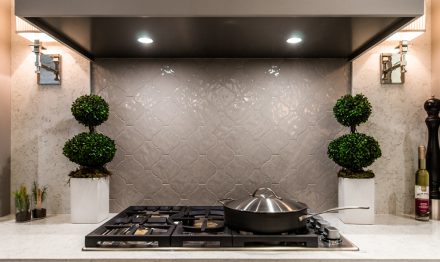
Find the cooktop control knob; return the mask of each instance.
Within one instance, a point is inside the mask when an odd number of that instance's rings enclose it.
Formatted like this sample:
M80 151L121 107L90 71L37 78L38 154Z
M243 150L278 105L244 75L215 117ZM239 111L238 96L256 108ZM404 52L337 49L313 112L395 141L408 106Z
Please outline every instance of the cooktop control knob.
M321 218L319 219L314 220L313 225L313 226L317 231L319 228L319 226L322 221L323 221L325 220Z
M321 234L324 233L325 228L329 227L330 225L331 224L327 221L325 220L320 220L317 222L317 226L316 226L318 230Z
M327 226L324 231L325 233L325 237L330 240L339 240L340 238L341 237L338 229L332 226Z

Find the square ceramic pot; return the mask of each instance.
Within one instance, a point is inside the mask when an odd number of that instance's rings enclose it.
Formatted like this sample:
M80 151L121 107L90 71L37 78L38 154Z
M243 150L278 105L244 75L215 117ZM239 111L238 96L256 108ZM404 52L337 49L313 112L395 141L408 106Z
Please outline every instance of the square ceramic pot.
M42 209L32 209L32 219L42 219L46 217L46 209L44 208L40 208Z
M70 181L71 222L74 223L99 223L108 217L109 213L109 178L71 178Z
M371 209L359 210L355 209L351 210L347 210L339 211L339 217L344 223L351 224L374 224L375 210L375 185L374 178L366 179L339 178L338 191L338 206L342 207L345 206L367 206Z
M17 223L21 223L28 222L31 220L31 212L29 211L20 211L15 214L16 220Z

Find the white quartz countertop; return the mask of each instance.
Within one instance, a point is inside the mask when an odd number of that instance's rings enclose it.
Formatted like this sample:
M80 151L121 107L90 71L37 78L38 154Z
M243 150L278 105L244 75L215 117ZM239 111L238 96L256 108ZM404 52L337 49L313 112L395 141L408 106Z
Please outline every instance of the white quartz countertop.
M420 222L408 217L401 217L389 215L377 215L375 225L347 225L338 220L336 214L323 215L331 224L335 226L350 240L359 247L361 251L82 251L84 244L84 236L99 226L95 224L70 224L69 215L62 215L50 216L46 219L18 225L11 217L0 218L0 260L43 260L47 259L62 260L81 260L88 261L92 260L111 261L119 260L172 261L180 260L191 261L253 261L257 260L268 261L306 261L331 261L351 260L374 261L380 260L397 261L440 261L440 221Z

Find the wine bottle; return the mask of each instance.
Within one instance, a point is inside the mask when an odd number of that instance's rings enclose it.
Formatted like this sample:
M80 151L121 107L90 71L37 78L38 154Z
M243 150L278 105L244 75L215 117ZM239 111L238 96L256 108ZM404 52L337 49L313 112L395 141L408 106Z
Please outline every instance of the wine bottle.
M415 218L418 220L429 221L429 174L426 168L426 151L425 146L419 146L418 151L418 155L419 165L418 169L416 173L415 190Z

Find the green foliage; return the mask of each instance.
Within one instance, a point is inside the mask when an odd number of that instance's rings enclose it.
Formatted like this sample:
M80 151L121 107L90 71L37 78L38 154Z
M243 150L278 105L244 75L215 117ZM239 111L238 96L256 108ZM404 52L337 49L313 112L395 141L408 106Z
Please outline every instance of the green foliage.
M338 122L345 126L350 127L351 133L340 137L329 143L327 153L330 159L343 168L339 172L337 176L347 178L370 178L374 177L374 173L369 170L365 171L364 168L372 164L377 158L381 157L381 150L378 142L373 137L360 133L356 133L356 126L367 121L372 111L372 107L367 98L363 94L358 94L354 96L350 95L346 95L338 99L333 109L334 114Z
M45 201L47 193L47 186L40 187L38 183L35 181L34 180L32 187L32 191L33 201L37 209L41 209L42 207L42 203Z
M334 140L329 144L327 153L330 159L339 165L354 172L358 172L363 171L363 168L368 166L372 164L375 160L381 156L381 150L379 145L377 141L372 137L359 133L350 133L342 136Z
M96 133L84 133L86 132L78 134L71 139L66 142L63 149L63 154L73 162L85 167L101 167L112 160L115 154L116 150L115 144L113 140L106 136L102 134Z
M99 96L95 95L85 95L76 99L72 105L71 111L76 120L80 123L88 127L92 127L97 126L101 124L107 120L109 115L109 105L104 99Z
M338 122L343 125L349 127L354 127L362 123L366 122L371 114L372 110L371 105L368 100L363 94L358 94L354 96L350 95L346 95L338 99L333 109L334 114Z
M26 212L30 210L30 198L28 193L27 192L26 186L22 185L18 190L14 192L15 201L16 211L19 212Z
M102 97L95 95L84 95L75 100L71 107L71 111L76 120L90 129L90 133L82 133L75 136L66 142L63 148L63 154L70 160L80 165L82 167L72 172L68 176L78 178L93 178L104 177L112 174L104 168L104 165L112 160L116 151L115 142L110 138L102 134L96 133L94 127L99 125L108 119L109 113L109 105Z
M71 172L69 175L69 177L74 178L99 178L106 177L111 175L111 172L107 170L107 169L103 167L95 168L85 167L81 167L76 170Z

